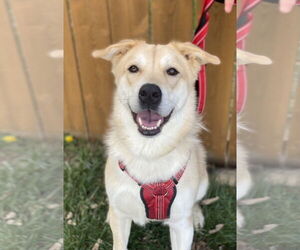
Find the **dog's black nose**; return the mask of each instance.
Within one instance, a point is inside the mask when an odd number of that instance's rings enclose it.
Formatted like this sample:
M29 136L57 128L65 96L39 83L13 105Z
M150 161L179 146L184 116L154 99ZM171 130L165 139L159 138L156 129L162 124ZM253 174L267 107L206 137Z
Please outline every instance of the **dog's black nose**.
M147 108L156 109L160 103L161 101L162 94L161 90L158 85L147 83L142 86L139 91L139 96L140 102L143 107L143 108Z

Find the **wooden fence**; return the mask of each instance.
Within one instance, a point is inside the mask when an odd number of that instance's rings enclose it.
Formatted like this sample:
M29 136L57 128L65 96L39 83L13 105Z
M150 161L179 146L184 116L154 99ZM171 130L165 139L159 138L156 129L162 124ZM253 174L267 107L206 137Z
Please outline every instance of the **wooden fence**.
M279 13L277 4L262 3L253 10L254 20L251 33L247 41L247 50L251 52L268 56L272 59L273 64L265 66L259 65L248 65L248 77L249 83L248 94L248 98L243 117L243 121L251 131L240 135L250 152L250 158L255 161L270 163L274 166L280 164L300 166L300 30L299 26L300 22L300 7L296 7L290 14L283 14Z
M46 1L42 0L32 0L28 1L12 0L0 1L0 28L1 32L0 47L0 132L41 137L42 136L56 136L62 134L63 110L63 69L62 58L52 58L51 52L63 49L63 29L62 22L63 18L62 5L59 0Z
M62 133L63 104L64 100L64 123L66 132L88 138L101 138L106 131L114 86L109 63L91 58L91 52L95 49L99 49L125 38L138 38L157 43L166 43L172 40L190 41L201 9L201 1L195 0L65 0L63 4L58 0L45 1L41 0L5 0L0 2L0 28L1 32L0 49L0 132L36 136L58 135ZM277 7L269 8L266 2L254 10L255 17L252 32L247 42L247 50L270 56L274 62L272 66L249 65L248 69L249 75L249 96L243 119L250 129L254 131L240 137L246 142L252 157L273 160L287 160L299 165L300 147L300 125L299 56L295 56L295 52L299 48L300 30L298 25L300 19L299 6L290 15L279 15ZM218 66L208 65L208 87L206 108L204 114L204 122L211 132L204 132L201 136L212 158L221 162L235 160L235 92L232 82L235 40L235 13L225 15L222 4L216 2L210 10L211 18L210 28L207 40L207 51L220 57L223 63ZM64 68L61 59L50 56L51 52L63 49L63 33L64 35ZM64 69L64 88L62 78ZM270 17L277 15L275 19Z
M90 0L66 0L64 9L65 31L65 59L64 63L65 77L64 98L65 102L64 117L65 131L80 136L91 138L101 138L107 127L107 119L111 111L112 94L114 86L109 63L91 57L91 52L96 49L103 48L122 39L134 38L143 39L149 42L158 43L167 43L172 40L191 41L203 1L189 0ZM220 66L208 66L208 88L206 108L204 114L204 121L210 132L202 134L204 142L209 151L211 158L220 161L235 161L235 136L234 91L232 82L235 45L235 13L225 14L223 4L215 3L210 11L211 19L209 34L207 40L207 51L220 57L222 62Z

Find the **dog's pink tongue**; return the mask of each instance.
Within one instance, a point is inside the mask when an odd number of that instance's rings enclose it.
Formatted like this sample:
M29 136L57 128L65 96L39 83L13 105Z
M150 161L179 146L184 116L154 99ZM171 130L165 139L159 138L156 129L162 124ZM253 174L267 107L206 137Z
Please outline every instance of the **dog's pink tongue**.
M155 127L157 125L158 121L163 119L163 117L156 113L152 111L147 110L137 113L137 117L138 121L140 119L143 125L147 127Z

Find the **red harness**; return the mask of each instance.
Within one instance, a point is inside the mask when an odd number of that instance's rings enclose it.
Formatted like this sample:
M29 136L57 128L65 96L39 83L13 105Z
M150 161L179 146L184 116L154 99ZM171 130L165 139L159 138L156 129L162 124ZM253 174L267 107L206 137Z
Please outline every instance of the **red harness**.
M143 184L135 178L127 171L126 167L123 163L119 161L119 166L121 170L126 172L140 187L140 197L144 204L147 218L155 220L162 220L170 218L170 212L172 204L176 196L177 191L176 186L179 181L185 170L186 166L183 167L175 176L168 180L164 182L160 182L147 184Z

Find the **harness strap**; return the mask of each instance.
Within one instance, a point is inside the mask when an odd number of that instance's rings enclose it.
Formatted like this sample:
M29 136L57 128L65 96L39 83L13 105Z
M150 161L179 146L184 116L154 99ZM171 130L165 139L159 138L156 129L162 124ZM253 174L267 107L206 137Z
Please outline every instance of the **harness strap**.
M135 177L130 174L126 168L126 166L120 161L119 160L119 165L120 169L128 174L128 176L132 179L140 186L143 184L139 182Z
M129 173L126 167L122 162L123 161L119 161L118 164L119 164L119 168L123 171L126 172L129 177L133 180L140 186L143 184L139 181L133 176ZM177 185L183 174L186 168L186 165L178 171L170 180L172 180L175 184L176 185Z

